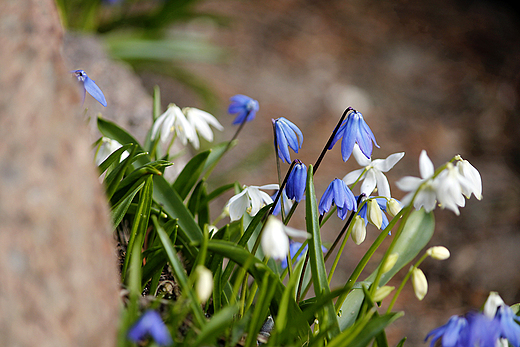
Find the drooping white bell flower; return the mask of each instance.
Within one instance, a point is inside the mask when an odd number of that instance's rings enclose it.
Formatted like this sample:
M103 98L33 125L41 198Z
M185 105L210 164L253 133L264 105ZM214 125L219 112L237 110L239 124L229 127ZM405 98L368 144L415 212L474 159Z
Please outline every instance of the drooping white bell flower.
M264 190L279 189L279 184L267 184L269 185L257 186L244 186L243 191L232 197L227 203L226 207L229 211L229 215L232 222L239 219L248 211L251 216L255 216L262 207L273 202L272 198L266 193L260 190L260 189Z
M198 143L198 140L195 128L188 121L180 108L174 104L170 104L165 112L155 120L152 129L151 139L155 141L160 131L160 138L163 143L167 141L171 132L175 132L176 136L178 136L184 146L189 141L192 143Z
M462 193L469 199L472 193L478 200L482 200L482 180L479 171L474 167L466 160L460 158L456 165L461 175L469 181L469 186L465 187L462 187Z
M188 121L192 126L198 134L208 141L212 143L214 137L213 133L210 127L210 125L217 129L217 130L222 131L224 128L218 121L214 116L207 112L194 108L190 107L182 108L182 112L185 114ZM199 140L197 136L195 136L192 141L190 141L195 149L199 149L200 145Z
M383 172L387 172L404 156L404 152L395 153L390 155L385 159L379 159L371 160L364 155L357 144L355 144L353 150L353 154L359 165L365 168L355 170L346 175L343 180L348 186L359 180L364 180L361 186L360 192L364 194L369 197L377 186L379 196L383 196L389 199L391 198L390 188L388 180ZM363 177L359 177L363 172Z
M461 175L459 170L451 163L448 163L446 169L441 172L434 180L437 194L437 199L441 207L452 210L456 215L460 214L458 207L465 207L465 199L463 195L463 191L471 191L471 184L465 177Z
M265 255L274 259L279 260L284 259L289 253L289 236L294 237L299 237L308 238L311 236L307 232L299 230L286 226L277 218L271 215L268 219L264 228L261 241L262 249Z
M118 141L105 137L103 137L97 150L95 156L95 162L98 166L102 163L114 152L122 146ZM126 150L121 154L120 161L124 160L129 154Z

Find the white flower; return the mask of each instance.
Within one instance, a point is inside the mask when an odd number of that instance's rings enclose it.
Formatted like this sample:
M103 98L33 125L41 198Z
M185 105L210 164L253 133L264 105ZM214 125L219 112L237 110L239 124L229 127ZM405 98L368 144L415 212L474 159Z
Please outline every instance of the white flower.
M289 249L289 240L288 236L295 237L302 237L309 238L310 236L307 232L298 230L284 225L282 222L272 215L268 218L264 228L261 241L262 249L265 255L274 259L279 260L284 258L288 255Z
M383 218L381 209L378 203L375 199L369 199L367 203L367 220L379 229L381 229L382 224L383 222Z
M251 216L255 216L262 207L273 202L272 198L266 193L259 190L261 189L266 190L275 189L279 189L279 184L270 184L262 186L244 186L244 190L230 199L226 205L229 211L230 220L233 221L240 219L248 209Z
M218 121L215 117L207 112L194 108L190 107L182 108L182 112L185 114L188 121L192 126L198 134L211 143L213 140L213 133L210 127L210 125L220 131L224 129L222 125ZM199 149L199 139L195 136L193 140L194 141L190 141L195 149Z
M427 293L428 289L428 283L426 278L424 274L421 269L415 268L412 271L412 283L415 295L419 300L423 300L423 299Z
M430 212L435 208L436 202L436 194L435 187L431 178L434 173L434 167L425 150L423 150L420 155L419 162L419 166L421 178L408 176L402 178L395 183L400 190L411 192L402 199L402 204L405 206L409 204L414 196L417 189L421 188L414 200L414 206L418 211L423 205L426 212Z
M402 207L400 202L393 198L387 200L387 211L390 216L394 217L401 211Z
M213 276L211 271L202 265L198 265L195 270L197 279L195 285L195 290L198 298L203 304L207 301L211 295L213 291Z
M114 152L122 146L118 141L105 137L103 137L95 155L95 162L98 166L102 163ZM124 151L121 156L120 161L124 160L130 154L126 151Z
M346 175L343 180L347 185L351 185L359 179L364 180L361 187L361 193L363 193L369 197L377 186L379 196L383 196L389 198L391 197L389 184L387 179L383 172L387 172L406 154L402 152L392 154L385 159L378 159L372 160L367 158L361 151L358 145L355 143L353 150L353 154L358 164L365 168L355 170ZM365 172L361 178L360 177L364 170Z
M470 186L471 186L470 182L460 174L460 172L452 163L448 163L446 169L444 170L435 178L434 183L437 195L437 199L441 207L452 210L456 215L460 214L458 207L465 207L465 200L462 192L471 190Z
M469 181L469 186L462 187L462 193L469 199L472 193L478 200L482 200L482 182L480 174L476 168L471 165L468 161L461 158L457 163L457 167L461 175Z
M198 144L198 140L195 128L188 121L179 107L174 104L170 104L167 109L162 115L158 117L153 125L152 130L151 139L155 140L160 129L160 137L162 142L166 142L170 133L174 131L184 145L186 145L188 140L189 142Z
M497 309L501 306L504 306L505 304L503 300L497 292L490 292L490 293L485 303L483 310L483 314L489 318L492 319L495 317Z
M432 257L433 259L442 260L448 259L450 257L450 253L449 251L446 247L442 246L434 246L429 248L426 252L427 255Z
M359 245L365 240L366 236L366 225L364 219L362 218L358 215L357 214L354 218L354 219L351 236L353 241L358 245Z

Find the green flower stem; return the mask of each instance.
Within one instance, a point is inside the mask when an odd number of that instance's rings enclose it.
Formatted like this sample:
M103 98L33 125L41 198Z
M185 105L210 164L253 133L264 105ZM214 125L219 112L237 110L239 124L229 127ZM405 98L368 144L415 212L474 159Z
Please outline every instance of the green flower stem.
M386 313L390 313L394 305L404 286L410 277L414 269L419 267L418 266L429 256L425 253L415 264L411 266L408 272L401 283L399 287L395 293L390 303Z
M297 294L296 299L296 303L299 304L300 300L301 297L305 297L306 294L309 289L311 284L313 284L311 280L305 289L303 295L301 295L301 291L303 284L304 277L306 269L310 256L309 250L306 254L306 258L305 258L303 267L298 286Z
M346 228L348 225L348 228L342 243L337 253L329 274L328 278L329 286L332 278L338 263L347 241L351 233L353 227L353 223L347 223L345 224ZM327 252L326 256L325 257L325 261L330 256L331 252ZM337 242L341 238L338 234ZM335 247L335 244L333 244L333 247ZM331 249L333 249L332 246Z
M303 252L304 247L308 244L308 240L307 240L303 242L302 245L292 258L291 261L294 265L294 263L299 255ZM280 276L280 279L283 281L289 270L287 268L286 269L285 268Z
M176 132L174 132L174 135L173 135L167 150L166 154L166 158L170 158L169 157L170 150L177 136Z

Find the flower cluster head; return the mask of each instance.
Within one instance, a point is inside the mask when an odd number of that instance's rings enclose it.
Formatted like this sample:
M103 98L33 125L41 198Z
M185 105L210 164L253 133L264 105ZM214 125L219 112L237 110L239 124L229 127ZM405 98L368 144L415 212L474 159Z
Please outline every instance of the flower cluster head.
M347 117L342 123L328 149L330 150L339 139L342 138L341 151L343 160L346 162L352 153L355 142L359 145L361 151L367 158L371 158L373 147L372 142L379 148L374 135L364 119L361 113L351 109Z
M442 347L454 346L471 347L485 347L508 346L507 341L513 346L520 347L520 318L514 314L511 308L504 303L498 294L491 292L485 305L483 312L470 312L463 316L452 316L445 325L431 331L426 337L425 341L432 337L430 347L433 347L435 343L438 339L442 339Z
M204 111L190 107L183 108L182 110L174 104L170 104L165 112L157 118L152 127L151 139L154 140L159 137L163 143L167 141L171 132L175 132L175 135L179 137L183 145L186 145L188 141L192 144L195 149L199 149L200 145L199 139L197 133L209 142L213 141L213 133L211 130L210 125L222 132L223 127L214 116Z
M230 98L231 103L228 108L228 113L231 114L238 114L232 123L233 125L240 124L245 121L246 122L252 121L255 117L256 113L259 109L259 102L249 97L244 95L238 94Z
M158 312L151 310L145 312L133 326L129 330L127 335L128 339L136 343L143 341L148 336L152 337L159 346L170 346L173 342L170 333L162 320Z
M255 216L264 205L273 203L273 199L266 193L260 190L280 189L278 184L267 184L269 185L257 186L244 186L244 190L231 198L226 205L229 211L229 215L232 222L239 219L248 211L251 216Z
M329 211L334 203L337 207L338 217L344 220L349 210L350 211L357 211L357 205L356 200L353 194L344 181L336 178L329 185L323 195L319 203L318 209L321 215Z
M108 106L104 95L100 88L96 84L94 80L90 79L84 70L75 70L70 72L75 74L76 77L83 87L83 92L82 103L84 102L86 93L87 92L93 97L101 104L105 107Z
M287 195L289 199L293 199L297 202L300 202L304 196L305 191L306 187L307 173L307 167L301 161L297 160L291 171L287 179L286 188Z
M301 147L303 142L303 135L299 128L293 123L283 117L281 117L275 120L273 118L273 122L275 129L276 139L275 144L278 148L278 155L280 159L284 162L290 163L291 161L290 154L288 148L289 147L294 150L295 153L298 153L298 151Z
M310 236L307 232L298 230L285 225L277 218L271 215L267 220L262 235L261 243L263 252L267 256L277 260L285 259L289 253L289 236L294 237L298 237L309 238Z
M416 209L424 208L426 212L432 211L435 207L437 203L443 208L448 208L458 215L460 214L458 207L463 207L465 203L464 195L468 199L472 194L479 199L481 198L482 186L480 175L477 169L467 162L458 156L456 165L449 162L443 170L435 176L435 172L433 164L427 155L426 151L423 150L420 155L419 162L419 166L421 178L406 176L395 183L401 190L411 192L404 197L402 201L404 205L408 205L412 200Z
M385 159L378 159L372 160L363 154L358 144L355 144L352 152L356 160L360 166L364 168L355 170L346 175L343 179L348 186L360 180L364 180L361 186L361 194L368 196L372 194L375 188L378 188L378 196L383 196L389 199L391 198L390 187L388 180L383 172L387 172L404 156L404 152L401 152L392 154Z

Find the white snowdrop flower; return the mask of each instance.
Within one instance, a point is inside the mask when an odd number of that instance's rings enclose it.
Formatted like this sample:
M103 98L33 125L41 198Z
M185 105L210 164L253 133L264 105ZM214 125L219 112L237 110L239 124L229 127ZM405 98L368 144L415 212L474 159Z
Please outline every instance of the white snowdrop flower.
M358 215L355 215L351 235L353 241L358 245L359 245L365 240L366 236L366 225L364 219L362 218Z
M190 107L182 108L182 111L185 115L188 121L198 134L208 141L212 143L214 137L210 125L220 131L224 129L223 127L214 116L207 112L194 108ZM193 140L194 141L190 141L195 149L199 149L200 145L199 140L196 135Z
M95 162L98 166L102 163L114 152L122 146L118 141L105 137L103 137L95 155ZM124 160L130 154L126 151L124 151L121 156L120 161Z
M387 211L390 216L394 217L401 211L402 207L400 202L393 198L391 198L387 200Z
M239 220L247 210L251 216L255 216L262 207L273 202L272 198L266 193L260 190L260 189L264 190L279 189L279 184L267 184L269 185L257 186L244 186L244 190L231 198L228 202L226 206L228 208L231 221Z
M203 304L207 301L211 295L213 290L213 276L211 271L202 265L198 265L195 270L197 279L195 285L195 290L198 298Z
M401 201L404 206L408 205L412 200L417 190L421 188L414 200L414 207L418 210L423 206L426 212L430 212L436 207L436 191L432 179L434 172L434 166L427 154L425 150L423 150L420 155L419 162L419 166L421 178L416 177L406 176L397 181L396 184L399 189L410 192Z
M429 248L426 252L426 254L434 259L439 260L444 260L449 258L450 256L450 252L446 247L442 246L434 246Z
M489 318L492 319L495 317L497 309L501 306L504 306L505 304L503 300L497 292L490 292L490 293L484 305L483 310L483 314Z
M428 283L426 278L424 274L421 269L415 268L412 271L412 283L416 297L420 300L424 300L423 299L427 293L428 289Z
M468 161L461 158L456 165L460 173L463 177L469 181L469 186L462 186L462 193L469 199L472 193L478 200L482 200L482 180L479 171L468 162Z
M153 125L152 130L151 139L155 140L160 131L160 136L162 143L166 142L171 132L175 132L181 141L183 145L186 145L188 141L198 144L199 141L195 129L186 118L184 114L179 107L174 104L170 104L165 112L157 118Z
M274 259L280 260L288 256L289 249L289 236L294 237L300 237L309 238L310 236L307 232L299 230L286 226L277 218L271 215L268 219L264 228L261 241L262 249L265 255Z
M383 196L387 198L391 198L389 182L385 175L383 173L388 171L406 154L402 152L392 154L385 159L378 159L372 160L366 157L361 151L356 142L353 149L353 154L359 165L365 168L355 170L346 175L343 180L347 185L351 185L359 179L363 181L360 192L364 194L369 197L377 186L379 196ZM365 172L361 178L358 177L365 171Z
M452 163L448 163L446 169L444 170L435 178L434 183L437 195L437 199L441 207L452 210L456 215L460 214L458 207L465 207L465 200L463 194L463 190L469 190L471 185L469 181L461 175L459 171Z

